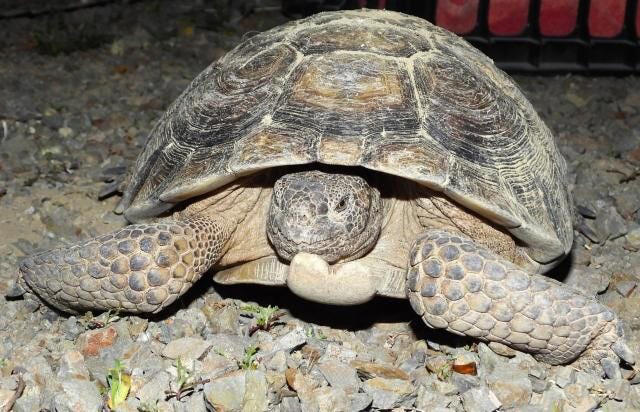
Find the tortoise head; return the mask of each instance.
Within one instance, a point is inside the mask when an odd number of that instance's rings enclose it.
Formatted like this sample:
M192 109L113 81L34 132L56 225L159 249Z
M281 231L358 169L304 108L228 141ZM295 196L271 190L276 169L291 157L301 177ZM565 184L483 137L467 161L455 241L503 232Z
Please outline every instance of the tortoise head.
M363 256L374 246L380 233L382 220L382 208L379 192L360 176L341 173L328 173L316 170L286 174L279 178L275 183L267 220L267 232L270 241L280 257L289 261L300 252L317 255L329 263L350 261Z

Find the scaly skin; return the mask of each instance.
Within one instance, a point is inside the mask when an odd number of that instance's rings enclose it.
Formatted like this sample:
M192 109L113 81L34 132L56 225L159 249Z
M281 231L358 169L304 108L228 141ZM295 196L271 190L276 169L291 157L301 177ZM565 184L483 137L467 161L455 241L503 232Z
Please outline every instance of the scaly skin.
M614 313L594 299L582 295L568 286L547 277L526 273L510 262L481 247L476 246L472 240L439 230L431 230L422 235L413 246L407 280L408 295L413 308L431 328L443 328L460 335L468 335L484 341L497 342L531 353L537 358L551 364L564 364L576 360L575 365L582 369L602 372L602 363L619 364L618 356L633 364L633 355L624 343L622 327Z
M84 310L121 310L132 313L157 312L172 303L199 279L221 256L230 231L221 221L199 216L199 218L161 223L139 224L130 225L120 230L70 247L51 250L28 258L21 263L19 283L56 308L68 312L78 312Z

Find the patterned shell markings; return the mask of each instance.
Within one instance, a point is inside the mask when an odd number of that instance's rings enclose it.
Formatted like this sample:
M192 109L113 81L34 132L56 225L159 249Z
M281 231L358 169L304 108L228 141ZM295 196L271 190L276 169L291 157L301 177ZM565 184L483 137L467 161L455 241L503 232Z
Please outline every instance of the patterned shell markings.
M489 59L461 39L421 19L393 12L375 11L351 11L318 14L307 19L295 21L250 38L201 73L169 109L152 132L144 150L138 160L121 204L132 221L161 212L177 202L212 190L241 176L269 167L317 162L345 165L356 165L408 178L449 195L452 199L505 227L529 247L531 257L545 263L566 253L572 241L569 197L566 187L566 166L555 145L550 132L512 81L496 68Z

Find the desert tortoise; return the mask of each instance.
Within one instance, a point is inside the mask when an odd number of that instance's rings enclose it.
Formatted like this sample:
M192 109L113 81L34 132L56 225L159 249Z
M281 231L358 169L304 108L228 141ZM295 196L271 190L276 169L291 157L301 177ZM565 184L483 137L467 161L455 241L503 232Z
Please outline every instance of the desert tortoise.
M389 11L345 11L318 14L251 37L202 72L166 112L152 132L131 173L119 208L133 224L110 234L27 258L21 265L19 285L60 310L115 309L132 312L158 312L178 298L209 269L214 268L218 282L286 285L300 297L332 304L358 304L378 294L406 298L428 326L519 348L553 364L572 362L588 370L618 363L618 357L633 363L619 321L611 310L565 285L538 274L550 269L567 254L572 243L571 202L566 180L566 167L550 132L515 84L483 55L457 36L418 18Z

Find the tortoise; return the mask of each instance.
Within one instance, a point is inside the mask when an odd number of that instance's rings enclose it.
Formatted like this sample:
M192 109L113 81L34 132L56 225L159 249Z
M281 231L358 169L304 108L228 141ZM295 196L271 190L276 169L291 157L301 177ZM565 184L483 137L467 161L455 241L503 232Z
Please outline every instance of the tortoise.
M26 258L21 264L17 285L59 310L70 312L114 309L133 313L158 312L169 305L212 268L217 282L285 285L295 294L312 301L338 305L357 305L380 295L405 298L428 326L529 352L549 364L572 363L583 369L611 374L621 359L632 365L635 357L624 341L622 325L614 313L594 299L544 275L569 253L573 240L571 196L567 188L567 168L550 131L513 81L480 52L458 36L416 17L390 11L362 10L321 13L250 37L198 75L155 125L131 172L117 211L133 224L100 237Z

